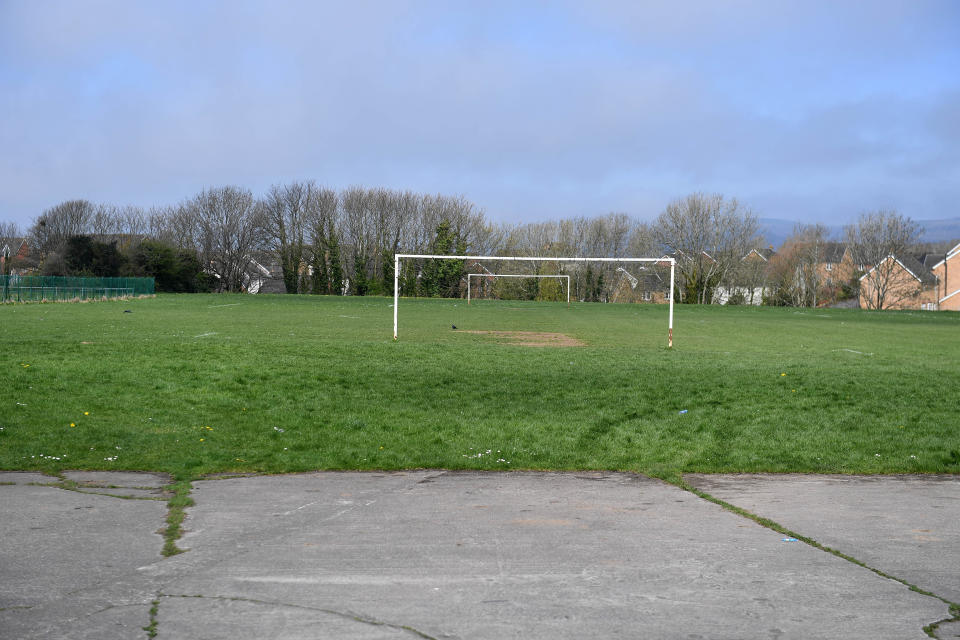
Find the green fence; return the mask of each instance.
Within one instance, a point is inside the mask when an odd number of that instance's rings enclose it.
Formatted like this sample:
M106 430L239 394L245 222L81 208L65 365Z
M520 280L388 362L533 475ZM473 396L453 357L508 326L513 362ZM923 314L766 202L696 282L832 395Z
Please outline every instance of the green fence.
M155 278L121 278L27 276L0 276L0 302L27 302L105 299L144 295L151 295L155 293Z

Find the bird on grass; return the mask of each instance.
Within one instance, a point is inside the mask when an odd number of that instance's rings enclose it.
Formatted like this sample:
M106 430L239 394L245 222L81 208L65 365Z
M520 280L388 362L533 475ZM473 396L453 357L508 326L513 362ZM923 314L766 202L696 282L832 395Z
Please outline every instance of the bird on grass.
M456 330L457 328L455 324L453 325L451 325L453 330Z

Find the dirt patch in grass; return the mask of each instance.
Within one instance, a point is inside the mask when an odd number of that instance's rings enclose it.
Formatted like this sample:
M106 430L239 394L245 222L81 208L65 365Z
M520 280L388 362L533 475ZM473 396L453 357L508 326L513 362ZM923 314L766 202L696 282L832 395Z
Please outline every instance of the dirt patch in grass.
M580 347L587 346L584 342L562 333L511 331L462 330L462 333L489 335L493 336L513 345L535 347Z

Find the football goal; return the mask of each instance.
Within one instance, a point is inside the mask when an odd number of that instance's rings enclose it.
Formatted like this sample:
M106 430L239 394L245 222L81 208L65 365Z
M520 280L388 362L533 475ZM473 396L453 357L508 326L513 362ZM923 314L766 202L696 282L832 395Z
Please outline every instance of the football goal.
M473 278L485 278L489 280L494 280L498 278L549 279L565 280L566 288L566 298L568 308L570 304L570 276L558 274L532 274L528 275L522 274L505 274L483 273L469 273L467 276L467 304L471 304L471 283Z
M495 263L506 262L521 262L586 263L639 263L642 267L643 263L653 266L670 266L669 282L669 294L664 298L668 305L668 347L673 347L673 330L675 259L671 257L651 258L618 258L602 257L598 258L580 257L542 257L496 256L445 255L423 254L401 254L397 253L394 262L393 340L398 340L401 261L409 259L420 260L434 260L487 261ZM529 274L520 277L531 277ZM568 295L570 290L568 281Z

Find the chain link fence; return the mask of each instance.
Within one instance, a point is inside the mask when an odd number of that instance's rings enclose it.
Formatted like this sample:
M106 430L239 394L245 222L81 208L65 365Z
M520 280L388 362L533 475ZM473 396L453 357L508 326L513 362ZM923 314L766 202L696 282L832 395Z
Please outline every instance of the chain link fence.
M155 278L93 277L69 277L8 275L0 277L0 302L29 302L113 299L144 295L153 295L155 291Z

